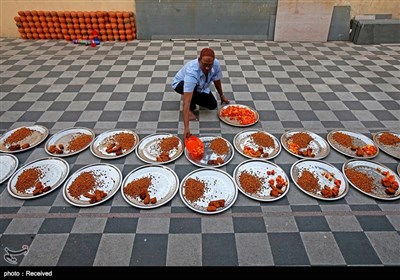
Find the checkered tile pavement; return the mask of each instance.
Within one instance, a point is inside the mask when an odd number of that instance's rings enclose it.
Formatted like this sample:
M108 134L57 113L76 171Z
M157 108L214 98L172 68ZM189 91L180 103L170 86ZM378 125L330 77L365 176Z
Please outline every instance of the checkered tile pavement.
M371 137L372 133L382 130L400 131L400 45L358 46L348 42L308 43L282 43L258 41L134 41L127 43L103 43L95 48L55 41L26 41L2 38L1 42L0 80L0 112L1 132L24 125L41 124L48 128L51 135L65 128L80 126L92 128L97 134L113 128L132 128L141 138L156 132L167 132L182 135L181 98L169 87L173 76L185 62L196 57L202 47L214 47L223 69L223 87L227 97L235 102L257 108L261 119L254 127L266 130L279 138L287 129L304 128L324 136L331 130L341 128L352 129ZM234 206L224 213L208 216L198 214L185 207L177 194L169 204L153 210L141 210L128 205L119 193L105 203L95 207L83 209L71 206L64 201L60 188L46 196L31 200L18 200L8 194L5 182L0 187L0 266L14 266L4 261L5 248L17 250L29 244L28 254L16 256L18 266L284 266L359 265L383 266L400 265L400 205L398 201L379 201L368 197L351 188L345 198L332 202L319 201L304 194L292 183L286 198L270 203L259 203L240 194ZM220 123L215 111L199 110L199 121L191 124L192 134L219 134L231 141L241 129ZM73 172L85 165L101 161L86 150L80 154L66 158ZM143 163L134 154L108 162L120 168L124 176ZM46 155L43 143L37 147L16 155L21 165ZM168 166L175 170L180 179L196 168L183 156ZM290 167L297 159L283 150L274 161L289 174ZM394 170L399 162L382 152L374 159ZM325 160L340 168L347 158L333 150ZM246 158L236 153L232 162L221 168L231 174L235 167Z

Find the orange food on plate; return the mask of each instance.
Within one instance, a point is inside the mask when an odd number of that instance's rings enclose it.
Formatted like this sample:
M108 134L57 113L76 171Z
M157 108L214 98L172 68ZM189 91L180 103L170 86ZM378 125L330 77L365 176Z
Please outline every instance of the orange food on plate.
M191 135L191 136L185 139L185 146L190 154L195 158L202 158L204 154L204 143L197 137L193 135Z
M238 121L241 125L247 125L256 122L256 117L255 113L251 110L243 107L232 105L221 110L221 117L226 117L232 120Z

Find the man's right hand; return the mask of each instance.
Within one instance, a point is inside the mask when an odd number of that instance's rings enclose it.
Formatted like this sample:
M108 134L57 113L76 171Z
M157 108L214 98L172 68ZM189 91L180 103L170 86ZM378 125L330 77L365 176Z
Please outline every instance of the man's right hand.
M184 130L183 137L185 139L191 136L190 129L189 128L185 128Z

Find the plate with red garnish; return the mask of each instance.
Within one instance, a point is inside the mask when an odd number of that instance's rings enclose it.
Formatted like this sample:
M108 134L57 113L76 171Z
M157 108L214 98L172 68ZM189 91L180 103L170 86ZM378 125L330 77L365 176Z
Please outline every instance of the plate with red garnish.
M330 131L327 135L327 140L330 145L338 152L350 157L361 159L370 159L376 157L379 153L379 149L377 145L375 145L374 141L368 137L360 133L354 131L341 129L339 130L334 130Z
M179 179L176 173L170 168L163 165L149 164L147 165L141 166L131 171L125 178L122 184L121 193L126 202L135 207L146 209L150 209L162 206L172 200L179 188Z
M344 163L342 167L343 174L351 185L360 192L366 195L377 199L386 200L395 200L400 198L400 177L394 172L383 164L374 161L357 159L353 159Z
M281 137L281 143L285 150L291 154L297 157L305 159L320 159L324 158L329 155L330 149L329 145L326 140L317 134L306 130L299 129L297 130L291 130L284 133Z
M221 167L229 163L233 158L234 154L234 150L230 142L224 138L216 135L202 135L197 137L203 146L203 152L195 156L189 152L187 145L184 150L185 155L189 162L197 166L202 167Z
M276 137L269 133L265 131L253 129L248 129L250 130L241 131L234 137L233 142L235 148L239 153L248 158L261 158L267 160L272 159L278 156L281 151L281 145L279 141Z
M192 210L202 214L217 214L227 210L233 205L237 198L238 192L235 182L230 174L222 170L214 168L200 168L191 172L181 181L179 189L180 189L180 196L184 204Z
M41 125L34 125L32 126L25 126L13 129L3 134L0 138L0 152L11 153L16 153L28 150L38 145L44 141L47 137L49 132L47 128Z
M79 207L91 207L103 203L112 197L118 190L122 183L122 173L116 166L104 163L95 163L83 167L70 176L64 185L63 192L63 196L66 201L72 205Z
M11 196L21 199L31 199L41 197L50 193L55 190L64 182L68 175L70 170L68 162L60 158L51 157L47 158L43 158L32 161L23 166L14 173L8 182L7 189Z
M95 138L95 134L93 130L88 128L82 127L72 127L60 131L51 136L47 141L45 145L45 152L52 156L63 157L71 156L79 153L83 151L89 147Z
M288 193L289 187L289 179L283 169L277 165L271 162L259 159L251 159L243 162L236 167L233 174L233 177L239 189L243 194L252 199L263 202L268 202L277 200L283 198Z
M253 125L258 122L259 118L258 112L254 109L248 106L239 104L229 104L224 106L219 110L218 115L221 120L222 121L229 125L240 127L244 127Z
M340 170L331 164L320 160L303 159L298 161L292 165L290 172L292 179L295 184L301 191L310 196L317 199L329 201L341 199L346 195L349 189L347 181Z
M165 164L174 161L180 157L183 153L183 144L181 140L176 136L172 134L168 133L155 133L145 137L140 141L136 150L136 154L141 161L148 163Z
M93 155L99 158L106 159L114 159L126 156L135 150L139 142L139 138L137 134L133 131L129 129L115 129L106 131L97 136L92 143L90 148Z
M380 131L382 132L375 133L373 137L374 142L376 143L381 150L390 155L398 159L400 159L400 134L388 131Z

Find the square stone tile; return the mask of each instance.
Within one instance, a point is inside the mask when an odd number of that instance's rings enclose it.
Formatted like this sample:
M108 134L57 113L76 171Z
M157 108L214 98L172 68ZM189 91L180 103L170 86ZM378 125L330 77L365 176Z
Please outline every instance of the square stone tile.
M273 259L269 242L268 237L266 233L250 233L252 234L244 233L235 234L236 244L237 248L238 260L240 266L269 266L273 265Z
M346 264L344 259L340 252L339 248L331 232L301 232L300 234L302 239L308 256L310 260L310 265L329 266L333 264L338 265L344 265Z
M201 234L170 234L168 237L168 250L166 258L166 266L202 266L202 239Z
M96 266L128 266L131 255L132 249L134 242L135 234L121 234L103 234L100 241L93 265Z
M31 244L29 248L28 254L25 256L21 263L22 266L56 266L59 257L66 243L68 236L67 232L64 234L40 234L36 235Z

